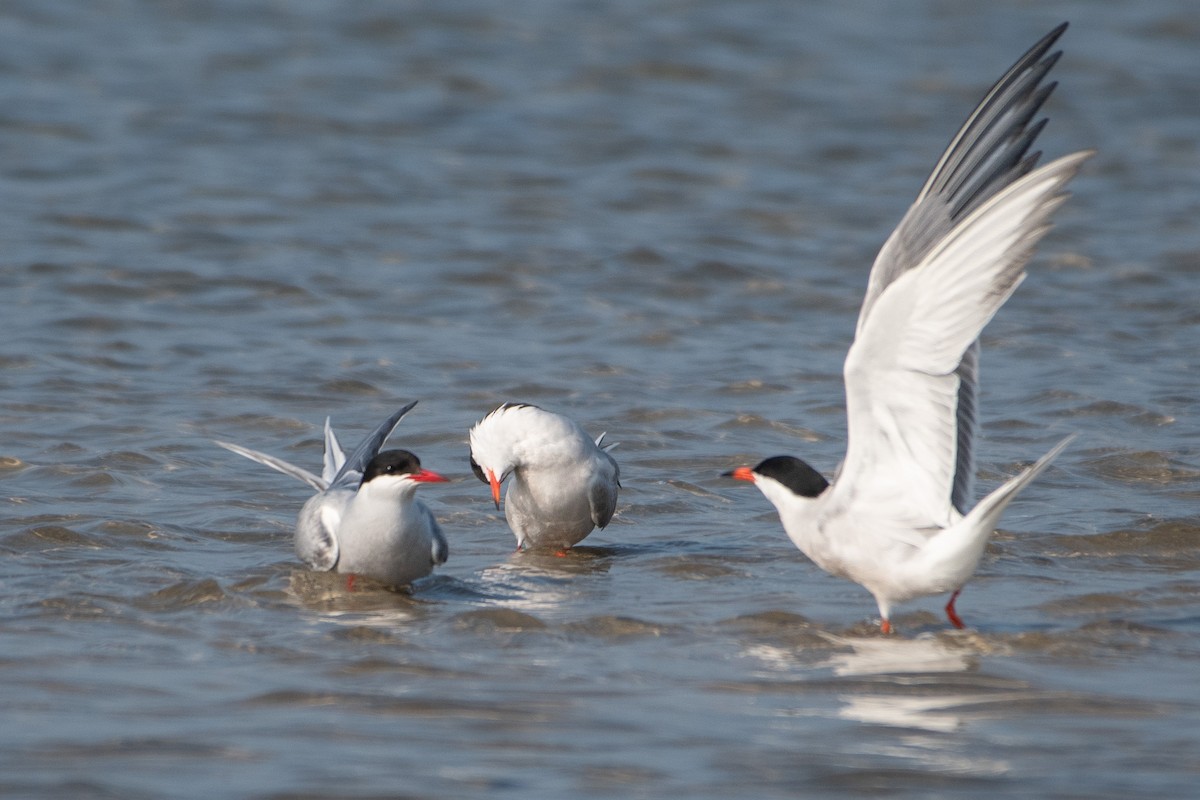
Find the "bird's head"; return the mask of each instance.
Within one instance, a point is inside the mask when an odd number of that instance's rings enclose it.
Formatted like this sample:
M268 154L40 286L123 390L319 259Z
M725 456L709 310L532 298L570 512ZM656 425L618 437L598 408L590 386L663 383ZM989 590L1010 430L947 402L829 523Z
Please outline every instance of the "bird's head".
M830 484L823 476L808 464L800 459L790 456L775 456L764 460L752 468L743 466L724 473L722 476L753 483L776 505L788 496L811 499L819 497Z
M519 465L519 448L527 433L524 429L529 426L531 413L542 413L536 407L517 403L505 403L495 409L474 425L469 432L470 462L473 473L485 484L489 484L496 507L500 508L501 484Z
M422 483L435 482L445 482L449 480L437 473L423 468L417 456L409 451L396 449L379 452L369 463L364 472L360 490L369 486L372 490L387 489L403 493L412 491Z

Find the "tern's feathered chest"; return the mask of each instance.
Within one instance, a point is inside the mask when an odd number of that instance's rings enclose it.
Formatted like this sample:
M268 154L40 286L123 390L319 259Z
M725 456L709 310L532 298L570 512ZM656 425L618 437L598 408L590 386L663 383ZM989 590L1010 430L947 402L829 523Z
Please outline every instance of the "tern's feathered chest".
M389 584L404 585L428 574L432 568L431 551L432 543L431 516L419 501L413 497L411 487L403 494L390 487L374 487L374 481L363 486L346 508L338 533L340 556L337 568L339 572L361 574Z

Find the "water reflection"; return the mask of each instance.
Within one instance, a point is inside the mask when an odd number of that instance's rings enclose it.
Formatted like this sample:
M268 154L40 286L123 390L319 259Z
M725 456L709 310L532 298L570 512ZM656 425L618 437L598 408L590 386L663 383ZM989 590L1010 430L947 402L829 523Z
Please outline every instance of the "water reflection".
M835 676L880 675L914 673L943 673L964 672L976 666L978 651L958 640L929 635L908 639L898 637L876 638L854 638L831 635L829 637L831 643L848 649L839 650L818 666L831 668Z
M979 656L995 648L972 636L945 636L928 634L909 639L894 637L850 637L821 631L820 636L830 647L814 660L812 654L777 646L759 644L746 649L746 653L776 672L802 671L818 680L830 673L835 679L831 687L842 704L835 713L840 718L871 724L941 733L959 730L981 706L1028 696L1027 686L978 674Z
M352 616L356 624L392 625L416 621L427 616L426 604L407 591L397 591L358 576L351 583L347 575L330 572L320 572L304 569L295 569L289 576L289 597L311 611L319 612L326 617Z
M480 590L497 605L531 614L560 608L580 593L579 578L608 573L616 548L579 546L562 555L546 552L515 552L504 562L483 569L479 574Z
M918 729L933 732L952 732L962 727L964 723L962 716L954 711L955 707L974 699L971 695L951 694L938 697L903 697L892 695L881 695L841 696L846 705L839 711L838 717L866 723Z

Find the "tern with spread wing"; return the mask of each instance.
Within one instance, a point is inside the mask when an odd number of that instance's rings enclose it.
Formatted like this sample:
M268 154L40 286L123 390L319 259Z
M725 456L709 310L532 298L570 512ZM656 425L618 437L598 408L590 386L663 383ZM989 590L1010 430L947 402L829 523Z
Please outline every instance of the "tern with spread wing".
M418 458L408 450L379 450L403 417L417 404L412 401L376 426L348 457L343 452L327 418L325 425L325 448L323 473L320 477L281 459L231 443L217 441L217 445L305 482L319 492L306 502L299 513L295 535L295 553L314 570L359 575L393 587L405 586L431 573L434 567L448 560L448 544L431 511L413 495L422 483L447 481L441 475L422 468Z
M890 614L895 604L928 595L952 593L944 610L953 626L962 627L954 602L979 563L986 544L1007 505L1046 468L1068 443L1065 439L1035 463L970 507L975 466L980 333L1025 277L1024 268L1049 226L1050 217L1066 198L1065 187L1092 152L1077 152L1040 167L1031 146L1046 121L1033 119L1056 84L1042 82L1061 54L1048 52L1066 28L1064 23L1031 48L989 91L952 140L915 200L882 248L872 267L853 342L844 363L848 440L845 458L832 484L809 465L791 456L778 456L725 474L755 484L776 508L790 540L824 571L863 584L876 598L885 634L891 632Z
M605 528L615 512L619 487L619 468L608 451L616 444L604 446L604 434L593 440L574 420L525 403L505 403L488 414L469 431L472 470L481 481L490 485L496 508L500 507L501 483L510 480L504 502L506 519L517 540L517 548L553 548L564 551L581 541L595 528Z

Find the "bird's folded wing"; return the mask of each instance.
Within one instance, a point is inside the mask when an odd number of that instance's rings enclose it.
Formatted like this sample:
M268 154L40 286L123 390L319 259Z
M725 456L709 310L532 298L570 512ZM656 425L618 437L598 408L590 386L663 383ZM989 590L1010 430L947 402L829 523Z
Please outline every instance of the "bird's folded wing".
M426 517L432 535L431 548L431 561L434 566L442 565L448 560L449 554L448 543L440 527L432 513L428 508L422 506L422 510Z
M605 528L612 518L615 512L618 497L619 475L619 468L615 460L605 452L600 453L605 460L605 465L612 469L601 469L594 475L588 488L591 517L595 525L601 529Z
M294 545L297 556L314 570L329 571L335 568L340 555L340 549L336 536L345 508L352 496L349 491L336 491L315 496L303 506L298 517Z

